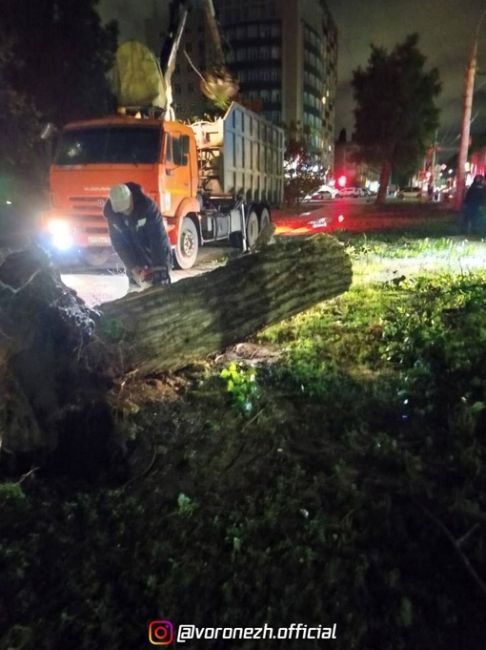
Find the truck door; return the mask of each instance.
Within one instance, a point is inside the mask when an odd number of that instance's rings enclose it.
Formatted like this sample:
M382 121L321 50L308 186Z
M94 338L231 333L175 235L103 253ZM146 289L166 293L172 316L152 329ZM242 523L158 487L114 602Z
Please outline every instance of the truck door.
M165 170L164 175L165 201L162 202L162 207L166 215L173 217L181 201L185 198L191 196L191 171L189 151L190 141L188 135L173 131L165 133Z

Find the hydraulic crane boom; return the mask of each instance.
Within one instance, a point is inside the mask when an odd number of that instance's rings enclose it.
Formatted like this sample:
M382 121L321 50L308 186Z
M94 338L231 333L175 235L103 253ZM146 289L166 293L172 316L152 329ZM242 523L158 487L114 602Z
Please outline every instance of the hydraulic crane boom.
M174 121L175 115L173 105L172 76L175 69L177 57L189 10L188 3L172 0L169 8L170 12L169 33L161 53L161 65L166 84L166 118Z
M214 7L212 0L202 0L202 6L207 26L211 39L215 53L216 60L215 63L218 66L223 68L225 65L225 58L221 36L216 19Z
M214 6L212 0L202 0L200 1L214 52L214 65L211 69L198 73L201 79L200 87L202 92L219 107L226 107L233 96L237 94L239 86L226 69L224 51L221 36L215 14ZM169 28L168 35L161 52L160 61L166 83L167 105L166 116L170 119L174 119L172 83L172 77L180 47L181 39L184 32L189 10L192 4L191 0L171 0L169 7Z

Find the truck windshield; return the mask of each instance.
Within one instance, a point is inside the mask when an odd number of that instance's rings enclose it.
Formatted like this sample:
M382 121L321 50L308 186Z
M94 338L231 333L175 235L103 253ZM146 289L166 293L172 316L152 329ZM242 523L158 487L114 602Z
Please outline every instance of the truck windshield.
M161 129L154 127L140 127L98 127L64 131L55 159L56 165L77 165L109 163L114 164L152 164L158 161Z

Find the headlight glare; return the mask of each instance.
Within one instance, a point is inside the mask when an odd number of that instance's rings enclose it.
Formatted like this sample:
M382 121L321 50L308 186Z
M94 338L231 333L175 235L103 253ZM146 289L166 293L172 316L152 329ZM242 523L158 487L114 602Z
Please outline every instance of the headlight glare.
M47 228L51 236L52 245L60 251L65 251L72 247L74 242L71 232L70 226L68 222L62 219L55 219L50 221L49 222Z

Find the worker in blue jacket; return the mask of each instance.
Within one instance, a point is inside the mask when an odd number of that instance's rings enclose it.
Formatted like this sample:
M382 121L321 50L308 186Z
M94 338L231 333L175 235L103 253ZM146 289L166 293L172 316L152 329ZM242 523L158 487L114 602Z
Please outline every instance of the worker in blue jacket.
M129 291L136 290L148 284L153 286L170 284L170 272L172 257L171 248L159 208L151 198L145 195L138 184L131 182L112 186L104 208L103 214L107 220L111 241L114 249L124 264L129 281Z

